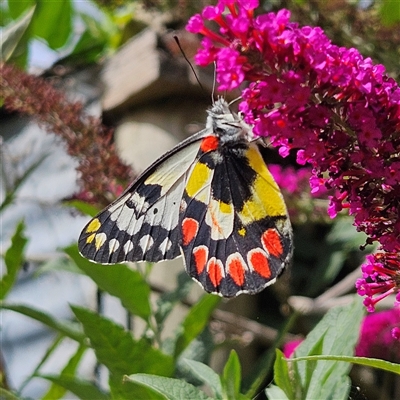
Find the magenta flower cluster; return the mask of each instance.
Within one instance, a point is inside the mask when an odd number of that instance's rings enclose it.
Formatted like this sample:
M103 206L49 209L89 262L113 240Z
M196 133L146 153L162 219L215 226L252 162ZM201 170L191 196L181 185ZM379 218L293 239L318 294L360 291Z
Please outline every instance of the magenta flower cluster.
M400 342L399 338L400 328L400 308L397 307L392 309L383 311L368 315L364 319L361 328L359 343L356 347L355 352L357 356L364 357L378 358L393 362L400 362Z
M302 168L296 169L291 166L282 166L278 164L271 164L267 166L281 190L289 195L294 195L301 196L305 190L309 188L310 181L314 181L314 177L310 168ZM327 198L328 191L323 180L319 179L313 186L313 190L310 193L312 197Z
M363 269L365 278L357 284L360 294L366 297L366 304L371 311L376 300L393 293L400 299L400 89L394 80L387 76L383 65L375 65L370 58L363 58L357 50L334 46L319 27L300 26L288 20L291 13L287 10L255 16L254 11L258 4L258 0L219 0L216 6L208 6L199 14L192 17L187 26L188 31L204 35L195 61L201 66L216 62L217 81L221 90L232 90L247 81L239 107L246 121L251 124L256 135L269 137L272 145L277 146L281 155L286 156L292 148L297 150L297 161L301 164L310 163L313 169L310 181L312 191L319 191L323 185L332 191L328 213L332 217L345 208L354 216L357 229L368 234L368 244L379 242L380 250L391 255L385 258L378 254L369 258ZM392 265L385 265L390 258Z

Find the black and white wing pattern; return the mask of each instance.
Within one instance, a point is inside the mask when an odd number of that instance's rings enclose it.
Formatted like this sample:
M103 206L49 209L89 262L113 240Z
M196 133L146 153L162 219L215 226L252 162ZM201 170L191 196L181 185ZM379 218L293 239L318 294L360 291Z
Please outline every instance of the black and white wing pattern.
M139 176L123 194L88 223L82 232L78 242L79 250L83 256L95 262L105 264L113 264L128 261L147 261L156 262L161 260L177 258L180 254L179 241L180 234L178 225L180 204L183 193L188 172L198 153L199 144L203 131L189 138L164 155Z
M228 104L220 98L208 112L206 128L184 141L159 159L137 178L121 196L86 225L79 239L79 249L82 255L97 263L110 264L128 261L157 261L175 258L182 254L188 274L203 286L206 291L227 297L235 296L241 293L257 293L274 282L291 259L293 248L292 231L285 204L279 189L268 169L261 141L255 141L249 126L229 110Z

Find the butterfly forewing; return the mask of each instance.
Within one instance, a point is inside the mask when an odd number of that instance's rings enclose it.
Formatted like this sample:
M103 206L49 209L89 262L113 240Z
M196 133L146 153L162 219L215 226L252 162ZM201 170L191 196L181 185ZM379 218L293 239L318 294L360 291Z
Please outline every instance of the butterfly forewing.
M79 249L82 255L95 262L106 264L128 261L140 261L144 260L154 262L166 259L173 259L180 255L178 223L180 205L188 171L193 163L198 151L199 144L197 137L193 137L184 146L180 145L150 167L128 188L126 192L87 224L79 239Z
M291 226L280 190L268 170L261 142L251 140L251 129L235 114L230 111L228 105L223 99L219 99L208 112L207 127L183 142L163 156L145 171L126 191L123 195L89 222L83 231L79 240L79 249L84 256L93 261L106 264L111 263L146 260L152 262L175 258L182 253L187 272L209 292L229 297L244 293L256 293L275 281L290 260L293 248Z

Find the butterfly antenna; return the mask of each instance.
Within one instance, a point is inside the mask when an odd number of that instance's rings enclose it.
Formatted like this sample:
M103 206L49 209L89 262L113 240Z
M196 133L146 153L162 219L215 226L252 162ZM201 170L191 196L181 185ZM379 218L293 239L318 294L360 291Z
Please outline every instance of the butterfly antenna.
M228 105L230 106L234 103L242 99L241 96L238 96L238 97L230 101Z
M214 104L214 98L216 83L216 61L214 61L214 72L213 81L211 97L212 104Z
M185 60L186 60L190 67L200 87L204 92L205 90L200 81L195 70L192 65L190 61L183 50L183 49L179 41L179 39L175 34L173 37L179 48Z

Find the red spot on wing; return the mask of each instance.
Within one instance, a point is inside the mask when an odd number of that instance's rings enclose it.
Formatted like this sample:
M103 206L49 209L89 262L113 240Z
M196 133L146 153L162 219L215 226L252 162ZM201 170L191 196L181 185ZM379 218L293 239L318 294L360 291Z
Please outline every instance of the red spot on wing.
M245 279L245 275L246 265L243 259L239 253L235 253L231 255L230 255L227 260L227 269L229 272L229 274L235 283L239 286L243 286Z
M197 246L193 251L193 255L194 257L196 270L199 275L202 273L206 265L208 258L208 249L206 246L202 245L201 246Z
M251 250L248 254L248 262L251 267L258 273L263 277L269 279L272 275L271 270L269 264L268 255L261 249L259 248Z
M209 277L211 281L214 286L215 287L219 286L220 283L223 277L223 269L222 262L214 257L213 257L208 261L207 268L207 272Z
M278 233L275 229L268 229L262 234L261 239L264 249L270 254L276 257L280 257L283 253L283 249L280 237Z
M203 152L207 152L212 151L217 149L219 144L219 139L215 136L208 136L204 138L201 143L200 148Z
M191 218L185 218L182 222L182 242L184 246L187 246L193 239L196 235L198 231L199 223L195 219Z

